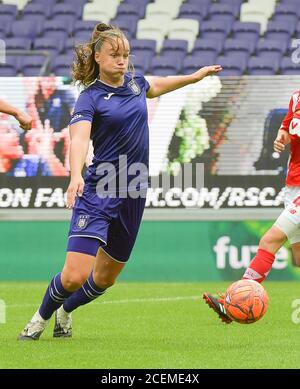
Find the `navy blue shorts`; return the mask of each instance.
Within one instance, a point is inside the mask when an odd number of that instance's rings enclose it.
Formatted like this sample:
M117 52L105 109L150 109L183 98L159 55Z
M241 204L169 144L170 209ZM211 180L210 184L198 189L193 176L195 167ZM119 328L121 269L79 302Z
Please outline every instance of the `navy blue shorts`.
M82 197L77 197L74 206L70 227L67 251L83 252L95 256L100 246L113 259L119 262L126 262L129 258L137 236L143 213L146 199L140 197L135 199L130 197L126 198L99 198L96 193L85 189ZM88 240L83 238L93 238ZM87 241L89 247L87 248Z

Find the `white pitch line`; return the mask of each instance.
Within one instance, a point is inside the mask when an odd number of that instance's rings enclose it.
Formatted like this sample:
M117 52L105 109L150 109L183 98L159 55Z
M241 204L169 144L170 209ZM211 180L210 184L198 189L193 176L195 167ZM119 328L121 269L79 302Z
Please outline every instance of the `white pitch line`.
M162 302L169 302L187 300L199 300L202 298L199 296L179 296L175 297L170 297L148 298L139 298L133 299L115 300L111 300L99 302L99 301L93 303L96 304L100 305L107 304L124 304L133 303ZM34 307L38 306L38 302L37 304L16 304L6 305L7 308L15 308L30 307Z

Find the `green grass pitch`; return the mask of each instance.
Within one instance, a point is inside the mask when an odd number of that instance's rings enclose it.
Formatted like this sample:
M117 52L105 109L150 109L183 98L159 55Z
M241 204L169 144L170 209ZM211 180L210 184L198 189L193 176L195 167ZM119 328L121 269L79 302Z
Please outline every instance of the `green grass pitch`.
M40 340L35 342L21 342L16 340L17 335L34 313L44 293L47 283L1 283L0 284L0 298L6 302L6 324L0 324L0 368L155 368L300 368L300 325L292 322L292 301L300 298L299 284L291 282L268 282L264 284L268 292L270 300L269 308L264 318L260 321L251 325L223 324L201 298L202 292L224 290L228 283L118 283L101 298L90 304L82 307L73 313L73 339L52 339L53 319Z

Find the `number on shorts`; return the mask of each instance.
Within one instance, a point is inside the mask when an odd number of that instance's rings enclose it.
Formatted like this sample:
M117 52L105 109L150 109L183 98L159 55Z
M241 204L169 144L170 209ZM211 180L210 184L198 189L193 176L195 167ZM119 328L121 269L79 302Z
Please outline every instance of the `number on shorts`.
M300 206L300 196L299 196L293 200L293 205L294 203L296 207Z

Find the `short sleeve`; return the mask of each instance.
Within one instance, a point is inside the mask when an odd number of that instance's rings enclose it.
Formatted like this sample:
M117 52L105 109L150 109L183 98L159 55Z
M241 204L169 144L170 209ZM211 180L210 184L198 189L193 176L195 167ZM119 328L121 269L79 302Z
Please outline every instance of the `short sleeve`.
M289 107L288 111L285 117L282 122L280 129L281 130L289 131L289 129L290 123L293 117L293 96L290 100Z
M87 91L83 91L79 96L75 105L74 111L70 121L70 125L80 121L88 121L92 122L95 112L95 106L93 100Z

